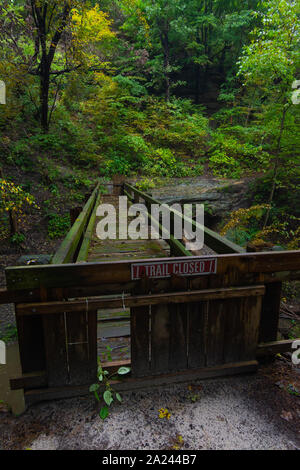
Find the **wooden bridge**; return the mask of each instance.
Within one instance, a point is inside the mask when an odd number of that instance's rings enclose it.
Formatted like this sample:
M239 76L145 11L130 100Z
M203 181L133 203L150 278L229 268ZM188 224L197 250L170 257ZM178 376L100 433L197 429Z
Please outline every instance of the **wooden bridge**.
M153 222L150 211L151 204L160 203L128 183L107 186L111 194L103 195L98 184L50 264L43 266L11 267L6 269L7 289L0 291L0 303L14 303L16 315L22 372L22 376L11 379L11 389L24 389L27 405L41 400L88 394L90 384L95 381L98 355L104 361L103 366L112 372L122 365L131 365L131 376L113 384L115 388L123 390L190 380L256 371L259 357L291 350L291 341L277 341L277 337L282 281L300 279L300 251L282 252L250 253L203 226L205 242L210 254L193 253L186 249L184 239L178 240L172 234L169 240L99 240L96 234L98 205L102 203L116 204L119 195L126 195L132 203L143 202L147 208L149 222ZM170 217L185 217L171 208ZM120 217L118 228L127 223L127 217ZM156 227L160 235L165 229L159 222ZM190 218L191 225L197 229L197 222Z

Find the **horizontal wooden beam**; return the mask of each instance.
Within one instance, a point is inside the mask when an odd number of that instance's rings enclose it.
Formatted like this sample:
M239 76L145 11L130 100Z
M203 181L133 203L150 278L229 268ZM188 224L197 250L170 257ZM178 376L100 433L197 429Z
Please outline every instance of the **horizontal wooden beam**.
M149 220L153 225L159 233L165 240L169 245L172 251L172 253L176 256L180 256L180 257L184 256L188 257L192 256L192 253L186 249L184 245L182 244L180 240L176 239L173 235L169 234L165 228L152 216L150 212L148 212L148 216Z
M42 372L37 372L25 374L24 373L21 377L15 378L10 379L10 386L11 390L17 390L21 389L28 390L40 388L47 387L47 375L45 371L40 371Z
M247 252L246 250L238 245L223 237L217 233L211 230L206 227L199 224L190 218L181 214L170 207L170 211L183 219L191 223L194 229L203 230L204 232L204 242L209 248L213 249L216 253L220 254L241 253ZM160 202L149 195L144 193L133 186L127 183L126 182L125 188L135 194L142 198L148 205L155 204L161 204Z
M226 364L218 366L201 369L186 370L170 374L140 378L134 378L126 376L122 381L111 381L111 384L116 391L128 391L140 389L148 389L157 386L163 386L178 383L182 383L193 382L199 380L215 378L225 376L231 376L241 374L248 374L257 372L258 364L257 360L232 364ZM90 383L85 386L73 387L52 388L36 390L31 390L25 393L25 399L27 406L41 401L72 397L90 395L89 389Z
M47 371L42 371L40 372L36 372L28 374L24 374L20 377L10 379L10 386L11 390L20 390L18 389L31 390L38 389L47 387ZM110 375L116 373L120 367L130 367L131 363L129 360L125 360L121 361L115 361L105 362L101 363L103 369L108 371Z
M210 300L240 298L254 296L263 296L265 292L265 286L254 286L252 287L222 288L216 289L181 292L133 296L115 298L103 298L75 300L67 302L48 302L28 304L18 304L17 309L17 316L31 315L37 315L80 312L86 309L93 311L98 309L113 308L123 308L124 304L128 308L152 305L171 304L176 304Z
M86 286L90 287L98 285L111 284L120 284L120 291L122 288L122 284L131 282L131 262L124 261L93 263L54 265L9 267L5 269L7 285L7 289L12 291L43 288L63 288L79 286ZM212 276L234 273L234 272L240 277L242 274L253 273L269 274L270 279L276 281L276 272L280 273L285 272L300 271L300 251L287 251L285 252L277 252L253 253L226 255L215 255L217 262L217 274ZM167 258L155 259L155 262L182 261L186 261L186 257L180 258ZM134 263L139 263L153 262L153 258L146 260L134 260ZM203 257L189 257L189 261L201 261Z
M265 356L270 355L275 355L280 353L289 352L293 352L292 345L295 341L300 341L300 337L299 339L289 340L277 341L259 344L257 350L257 357Z

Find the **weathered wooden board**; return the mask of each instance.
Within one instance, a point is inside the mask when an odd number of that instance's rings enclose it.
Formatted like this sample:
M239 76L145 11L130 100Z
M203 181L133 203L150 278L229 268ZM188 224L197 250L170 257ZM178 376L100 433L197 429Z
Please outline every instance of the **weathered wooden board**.
M195 369L205 367L206 363L206 325L207 321L208 309L209 302L199 302L195 303L188 303L188 332L189 330L188 339L188 369Z
M150 367L150 342L151 320L151 309L148 304L143 306L131 308L131 352L132 374L133 377L140 377L149 375ZM134 292L137 294L146 295L151 288L149 278L144 278L137 283Z
M131 263L127 261L121 262L117 262L55 265L43 266L34 266L10 268L6 268L6 277L8 290L17 290L34 289L42 286L46 288L57 287L91 286L103 283L107 284L118 283L123 284L131 281ZM252 273L271 273L287 271L299 271L300 261L300 251L286 251L288 252L260 253L249 253L242 255L216 255L218 267L216 275L222 275L233 269L241 274ZM168 260L173 261L175 258L162 258L163 261ZM203 257L194 257L195 261ZM183 260L186 258L178 258L178 260Z
M139 378L128 377L121 382L111 382L115 390L122 391L145 389L182 382L189 383L196 380L247 373L247 374L256 372L258 365L257 361L249 361L244 363L230 364L215 367L182 371L171 374L166 374L158 376L151 376ZM48 400L81 396L89 394L89 385L84 386L52 388L37 390L31 390L25 393L25 399L27 406L44 400Z
M211 289L206 290L181 292L180 291L157 294L147 294L136 296L126 296L120 295L118 298L114 297L100 297L93 299L89 299L89 304L92 309L106 308L139 307L151 305L180 304L188 302L192 302L213 299L224 299L263 295L265 291L264 286L252 286L250 287L243 287ZM28 304L18 304L18 315L31 315L52 314L56 312L60 313L61 309L67 312L80 312L85 305L86 299L80 299L67 302L51 302Z
M282 283L280 282L276 282L278 283L266 284L266 292L263 300L260 325L259 342L265 342L276 341L277 337L279 318L281 297Z
M36 316L24 318L25 317L18 316L18 307L15 308L16 314L16 319L18 334L18 339L22 372L25 373L39 371L45 369L46 365L45 360L45 346L43 334L43 322L42 317Z
M188 304L182 304L180 305L170 305L168 306L170 313L170 349L168 369L170 372L174 371L178 371L182 370L187 369L188 365L188 352L187 348L188 340L187 334L188 312Z
M151 307L151 373L155 375L165 372L169 370L170 343L171 317L168 305L157 305Z
M143 307L131 308L131 352L132 374L133 377L139 377L149 375L150 365L150 309L148 305Z
M55 254L52 260L52 264L60 264L68 263L72 262L75 255L78 250L81 238L87 225L89 221L89 218L93 210L98 193L99 189L99 183L83 208L83 210L65 238L58 250Z
M43 332L45 348L46 362L47 378L49 387L54 387L68 384L69 377L68 372L67 346L66 325L66 315L62 309L58 314L53 314L42 318L43 324ZM53 293L53 298L49 300L63 300L63 294L62 289L56 289ZM46 289L41 289L41 298L44 300L48 300L48 296Z
M83 311L84 312L77 312L73 314L66 314L67 353L68 361L69 383L71 385L77 385L86 384L90 378L88 369L89 363L89 353L88 330L88 318L87 313Z
M66 334L65 313L63 313L43 317L44 335L46 358L46 364L48 384L49 387L55 387L69 384L69 377L67 353L67 339Z

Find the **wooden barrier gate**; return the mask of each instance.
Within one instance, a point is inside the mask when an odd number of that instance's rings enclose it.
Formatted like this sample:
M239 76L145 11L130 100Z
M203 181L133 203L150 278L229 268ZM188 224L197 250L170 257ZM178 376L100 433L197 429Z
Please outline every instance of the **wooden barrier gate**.
M15 306L23 376L11 380L12 389L24 388L27 405L40 400L88 394L89 385L95 381L97 364L97 310L108 308L130 308L131 336L131 376L114 385L116 389L129 389L151 385L256 371L258 356L282 352L291 348L291 341L277 341L277 334L282 280L300 280L300 251L284 252L248 253L205 227L206 244L214 245L215 251L230 253L207 256L193 256L178 242L170 241L171 248L182 256L160 259L91 263L83 262L88 243L87 235L95 224L95 210L100 199L98 186L54 258L54 265L6 268L7 290L0 292L0 303L14 302ZM142 198L149 204L155 200L126 184L124 191L135 200ZM104 364L106 368L113 370L125 362Z

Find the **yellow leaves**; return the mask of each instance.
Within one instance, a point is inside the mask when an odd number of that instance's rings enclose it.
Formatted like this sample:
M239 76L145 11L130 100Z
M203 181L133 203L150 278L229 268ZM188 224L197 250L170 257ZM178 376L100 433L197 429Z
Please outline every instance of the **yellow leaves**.
M270 205L266 204L264 205L256 205L251 207L247 209L240 209L236 211L232 212L230 220L221 232L221 235L225 237L228 231L238 227L239 226L244 226L254 216L258 221L264 213L264 211L270 208Z
M8 212L12 210L20 213L24 205L33 206L37 208L33 196L27 193L25 193L21 187L15 185L15 184L4 179L0 179L0 211Z
M161 408L159 411L159 418L161 419L165 419L169 420L171 416L171 415L168 409Z
M182 447L184 443L183 437L181 435L177 435L176 438L175 443L172 447L172 449L176 450L180 450Z
M108 18L108 14L101 11L97 4L94 8L88 9L73 9L71 12L71 27L72 35L74 56L80 64L84 63L88 66L93 66L99 64L99 55L95 48L96 45L105 40L109 40L114 38L115 34L111 29L112 21Z
M72 9L72 15L73 33L78 43L82 46L92 43L98 42L106 39L115 37L115 33L110 29L112 22L108 17L108 14L103 12L99 9L98 4L94 8L80 12L76 9Z

